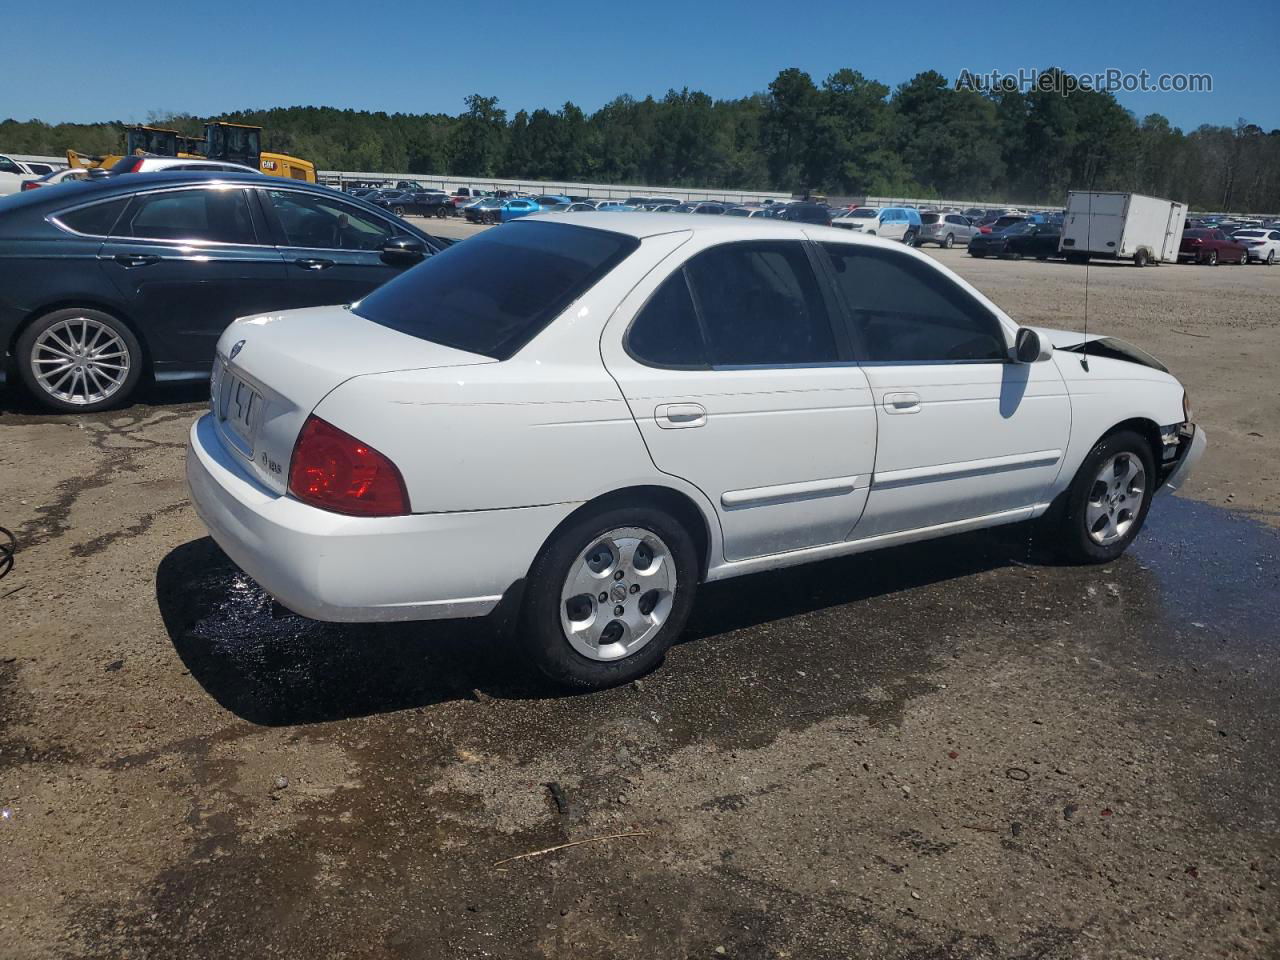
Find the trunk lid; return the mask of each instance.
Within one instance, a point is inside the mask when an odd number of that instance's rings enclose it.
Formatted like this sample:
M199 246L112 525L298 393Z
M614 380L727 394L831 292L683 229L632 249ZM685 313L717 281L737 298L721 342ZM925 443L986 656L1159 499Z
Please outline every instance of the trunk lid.
M227 328L218 343L212 376L210 405L219 437L226 448L243 459L245 468L267 487L282 494L287 490L289 463L295 441L307 416L329 392L352 377L405 370L492 363L496 360L404 334L355 315L344 306L326 306L240 319Z

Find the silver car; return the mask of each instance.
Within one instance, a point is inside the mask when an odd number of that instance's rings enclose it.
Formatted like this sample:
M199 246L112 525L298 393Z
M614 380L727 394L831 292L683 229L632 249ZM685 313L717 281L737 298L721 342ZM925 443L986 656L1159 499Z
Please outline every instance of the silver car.
M921 213L922 222L915 239L915 245L919 246L928 243L935 243L944 248L950 248L957 243L966 246L970 238L978 232L977 227L966 217L957 213L931 213Z

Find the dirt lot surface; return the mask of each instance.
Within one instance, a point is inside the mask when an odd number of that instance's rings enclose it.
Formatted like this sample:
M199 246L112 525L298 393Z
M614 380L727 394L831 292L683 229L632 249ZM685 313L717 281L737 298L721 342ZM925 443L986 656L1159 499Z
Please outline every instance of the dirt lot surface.
M0 521L22 541L16 569L0 582L0 950L5 960L71 957L544 958L1184 958L1280 956L1280 721L1277 717L1280 514L1279 268L1092 267L1089 325L1130 339L1162 358L1187 384L1211 446L1185 493L1158 502L1136 547L1108 568L1057 567L1033 551L1019 527L715 584L701 594L687 638L639 685L567 698L530 684L505 637L486 621L380 627L319 625L281 612L207 540L185 497L182 463L186 428L202 410L203 388L155 392L122 412L77 417L44 415L13 391L0 392ZM1055 263L977 261L949 250L937 254L1023 322L1079 328L1084 269ZM538 856L498 862L580 839L594 841Z

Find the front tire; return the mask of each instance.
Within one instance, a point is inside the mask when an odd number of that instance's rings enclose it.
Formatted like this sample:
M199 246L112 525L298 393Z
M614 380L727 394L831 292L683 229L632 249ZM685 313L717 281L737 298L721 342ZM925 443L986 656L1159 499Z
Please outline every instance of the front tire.
M1210 250L1205 258L1205 264L1209 266L1216 266L1218 263L1218 254L1216 250Z
M1146 519L1154 491L1156 475L1152 451L1147 440L1135 431L1123 430L1102 438L1089 452L1060 503L1045 517L1047 541L1068 560L1083 564L1103 564L1117 559L1136 537Z
M19 372L26 387L43 405L59 412L93 412L110 408L124 402L134 391L142 373L142 349L135 335L126 325L111 315L94 309L70 308L52 312L38 319L23 331L17 342Z
M699 567L694 541L685 527L666 511L650 506L615 507L582 516L554 535L533 563L528 577L522 614L521 643L534 666L555 684L576 689L599 689L630 682L653 669L686 624L696 591Z

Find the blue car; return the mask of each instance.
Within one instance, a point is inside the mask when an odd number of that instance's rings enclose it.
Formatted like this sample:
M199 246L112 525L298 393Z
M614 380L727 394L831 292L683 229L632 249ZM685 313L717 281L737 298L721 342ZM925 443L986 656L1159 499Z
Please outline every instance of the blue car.
M495 197L486 199L466 209L465 214L468 221L495 224L509 221L527 215L543 212L535 200L527 198L505 199Z

